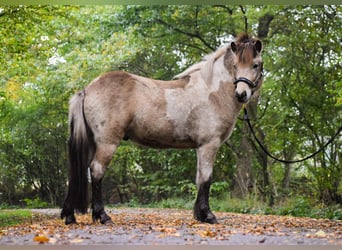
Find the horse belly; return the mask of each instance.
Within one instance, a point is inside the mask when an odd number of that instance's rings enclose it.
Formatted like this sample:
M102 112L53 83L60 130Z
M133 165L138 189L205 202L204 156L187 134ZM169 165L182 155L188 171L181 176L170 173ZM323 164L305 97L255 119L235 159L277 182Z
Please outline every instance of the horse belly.
M125 134L126 138L131 140L136 143L142 145L155 148L195 148L197 144L190 136L185 133L180 135L176 132L175 127L172 121L168 120L165 116L156 110L155 112L151 112L152 115L146 115L143 117L136 117L130 125Z
M145 138L129 137L133 142L140 145L158 149L163 149L172 148L177 149L196 148L197 144L193 141L189 139L190 140L160 140L160 138L152 138L154 137Z

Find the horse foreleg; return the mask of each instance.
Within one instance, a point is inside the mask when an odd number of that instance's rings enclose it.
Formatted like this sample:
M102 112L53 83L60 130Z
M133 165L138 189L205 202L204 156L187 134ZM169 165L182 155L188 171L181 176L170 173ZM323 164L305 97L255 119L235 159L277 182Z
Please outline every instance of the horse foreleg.
M209 204L209 195L213 165L218 147L215 143L205 145L197 149L197 168L196 183L198 191L196 201L194 207L194 218L200 221L213 224L217 222L215 215L211 212Z
M112 220L106 213L104 209L104 205L102 199L102 182L105 170L111 159L116 149L116 145L107 145L109 144L101 145L103 144L97 146L94 158L90 166L92 182L92 217L94 222L98 220L103 224L112 224Z

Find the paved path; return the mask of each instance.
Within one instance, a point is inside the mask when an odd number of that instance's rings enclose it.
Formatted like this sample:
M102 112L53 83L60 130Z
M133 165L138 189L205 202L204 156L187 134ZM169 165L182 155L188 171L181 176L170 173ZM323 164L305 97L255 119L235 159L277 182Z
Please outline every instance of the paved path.
M342 245L342 221L321 220L279 216L249 215L229 213L216 213L219 223L218 225L211 225L198 222L192 219L192 212L187 210L167 209L152 209L121 208L119 209L106 209L114 222L114 226L106 226L96 223L92 223L90 214L77 216L78 225L65 226L63 221L59 219L59 209L32 210L38 214L28 224L0 229L0 245L34 245L38 244L57 245L91 245L95 244L108 245Z

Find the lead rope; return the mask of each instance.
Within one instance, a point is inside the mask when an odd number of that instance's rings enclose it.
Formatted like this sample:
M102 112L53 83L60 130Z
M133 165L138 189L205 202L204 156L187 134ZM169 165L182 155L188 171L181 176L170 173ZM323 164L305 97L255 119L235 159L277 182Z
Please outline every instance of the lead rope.
M261 142L256 135L252 125L251 125L247 110L245 103L243 107L244 113L244 119L247 123L252 134L258 144L265 153L270 157L275 160L280 162L289 164L301 162L305 161L313 157L319 153L331 143L333 143L332 142L342 130L342 126L338 129L336 133L331 137L327 143L326 143L317 151L302 159L296 160L285 160L277 158L270 153L268 151L264 145Z

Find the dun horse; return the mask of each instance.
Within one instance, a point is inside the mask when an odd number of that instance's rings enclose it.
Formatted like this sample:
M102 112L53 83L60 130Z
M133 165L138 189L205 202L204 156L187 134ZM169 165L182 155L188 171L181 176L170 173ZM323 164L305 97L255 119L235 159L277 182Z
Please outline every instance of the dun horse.
M88 167L90 167L92 188L92 217L94 221L100 220L102 224L112 223L111 218L105 213L101 192L101 184L106 169L122 139L128 139L136 143L150 147L159 148L195 148L197 153L197 168L196 183L198 191L194 207L194 218L202 222L217 223L215 215L211 212L209 204L209 194L213 165L218 149L230 136L241 108L262 85L262 43L244 33L228 45L208 55L200 62L190 67L171 81L154 80L129 73L118 71L103 74L94 80L82 91L73 96L70 102L69 113L70 136L69 141L69 160L70 168L68 193L61 212L61 219L65 218L65 224L76 223L74 211L86 213L88 208L87 194L88 186Z

